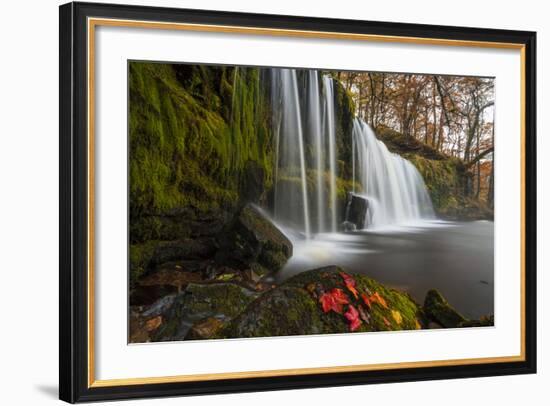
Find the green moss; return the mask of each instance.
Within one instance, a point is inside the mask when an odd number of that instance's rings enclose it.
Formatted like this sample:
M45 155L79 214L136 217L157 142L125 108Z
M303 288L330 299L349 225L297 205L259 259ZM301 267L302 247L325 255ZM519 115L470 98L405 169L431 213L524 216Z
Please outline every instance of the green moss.
M260 79L260 70L253 68L235 69L194 65L177 65L131 62L129 66L129 139L130 155L129 164L130 190L131 240L137 242L163 237L166 233L164 221L153 218L187 210L186 219L207 219L214 214L237 207L248 167L261 168L262 183L266 189L271 185L272 161L270 110Z
M451 306L441 294L438 290L432 289L427 294L424 303L424 312L429 319L436 322L442 326L448 328L461 326L464 323L466 323L466 319Z
M438 160L431 160L415 154L407 154L406 157L419 171L423 178L428 190L435 208L440 213L445 213L450 209L456 207L459 202L459 198L461 190L461 180L458 167L459 163L452 159Z
M367 310L360 297L356 298L345 286L341 275L342 269L334 266L304 272L288 280L280 286L264 294L248 306L246 310L225 327L222 337L257 337L266 336L344 333L350 332L349 322L344 316L333 311L323 312L319 299L320 295L335 288L342 289L352 304L358 308L362 306L370 317L369 323L363 321L357 332L393 330L408 330L420 328L419 320L423 319L422 309L407 295L386 287L363 275L353 274L358 292L372 294L377 293L384 298L386 306L375 302Z
M355 106L352 96L339 81L334 82L336 121L336 136L337 158L340 162L352 163L352 136L351 138L354 116L355 118ZM339 176L344 179L352 179L352 169L350 164L340 167Z
M153 240L140 244L130 244L129 249L129 266L130 286L134 287L137 281L147 270L156 248L158 241Z

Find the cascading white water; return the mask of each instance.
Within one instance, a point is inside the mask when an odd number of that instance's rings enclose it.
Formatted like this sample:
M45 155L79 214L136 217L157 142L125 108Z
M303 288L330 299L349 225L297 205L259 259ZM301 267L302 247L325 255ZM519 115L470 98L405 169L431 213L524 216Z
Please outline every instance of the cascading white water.
M336 232L344 214L339 215L337 195L337 169L336 120L334 81L331 77L314 70L299 72L293 69L272 69L272 100L276 158L274 173L274 218L281 224L304 233L308 240L314 232ZM431 201L422 178L416 168L408 161L390 152L382 142L378 140L370 127L357 117L353 122L352 139L352 156L351 169L355 194L355 183L359 184L369 203L365 221L367 227L407 222L413 220L434 217Z
M336 232L338 221L336 190L336 156L334 96L333 81L329 76L323 76L320 84L319 71L311 70L299 78L295 69L273 69L272 74L272 86L276 158L274 213L277 221L302 229L308 238L313 230L318 233L327 231Z
M416 220L434 218L433 206L422 177L414 165L407 160L389 151L384 143L376 138L374 131L363 120L356 118L353 123L353 180L359 183L368 202L367 218L365 222L369 227L376 227L390 224L403 223Z
M312 70L308 72L307 100L308 108L308 137L311 143L314 147L314 153L312 157L313 166L316 170L316 204L315 211L317 218L317 232L325 231L326 223L325 181L323 181L325 166L325 156L324 133L321 126L321 106L319 80L317 71Z
M279 116L275 121L277 126L276 153L277 171L274 214L276 220L290 223L295 226L303 226L303 230L307 239L311 236L310 218L307 188L305 151L301 111L296 72L292 69L274 69L272 73L273 77L273 105Z
M330 198L331 222L331 232L337 232L337 223L336 174L336 143L335 139L336 135L335 120L334 95L333 79L328 76L324 76L323 79L325 94L325 102L326 126L328 142L329 160Z

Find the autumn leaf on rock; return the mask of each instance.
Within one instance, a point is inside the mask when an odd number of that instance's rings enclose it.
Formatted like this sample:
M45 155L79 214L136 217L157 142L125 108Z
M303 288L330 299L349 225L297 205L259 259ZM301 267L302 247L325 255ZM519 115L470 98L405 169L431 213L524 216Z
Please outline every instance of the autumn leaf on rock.
M362 295L361 293L361 299L362 297L363 301L367 307L368 308L370 309L371 307L371 301L367 295L363 293Z
M371 302L380 304L383 308L387 309L388 307L387 303L383 297L377 292L375 292L372 296L371 294L370 300Z
M354 295L355 299L358 299L358 293L355 287L356 285L354 278L347 274L343 272L340 272L341 277L342 277L347 288L350 292Z
M348 298L342 290L337 288L334 288L329 292L322 295L319 300L322 306L324 312L326 313L332 310L337 313L342 314L344 304L348 304L349 302Z
M391 313L393 318L398 325L400 325L402 321L402 317L400 312L396 310L392 310Z
M352 332L358 329L362 323L360 318L359 317L359 313L356 308L352 305L348 305L348 310L344 315L349 322L349 327Z

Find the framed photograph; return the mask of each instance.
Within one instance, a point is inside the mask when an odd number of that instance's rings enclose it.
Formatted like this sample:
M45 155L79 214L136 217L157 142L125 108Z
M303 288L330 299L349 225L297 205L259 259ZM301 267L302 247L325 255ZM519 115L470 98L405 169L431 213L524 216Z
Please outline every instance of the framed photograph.
M531 373L536 372L536 246L535 83L536 33L530 32L69 2L60 7L60 399L70 402L282 389Z

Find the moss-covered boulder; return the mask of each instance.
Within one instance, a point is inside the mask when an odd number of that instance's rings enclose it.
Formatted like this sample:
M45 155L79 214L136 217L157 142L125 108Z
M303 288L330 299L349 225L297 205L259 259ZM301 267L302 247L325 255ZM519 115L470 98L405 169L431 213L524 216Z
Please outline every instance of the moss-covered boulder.
M253 269L258 273L265 273L277 271L283 266L292 255L293 247L291 242L255 205L247 204L240 212L226 231L217 238L220 248L217 254L217 261L224 264L235 264L240 267Z
M304 272L288 280L278 287L266 293L250 304L244 312L228 323L219 336L228 338L337 333L417 329L421 327L422 312L418 305L407 295L384 286L364 275L348 273L335 265Z
M462 323L466 323L466 319L451 306L438 290L433 289L429 290L425 298L423 309L427 318L447 328L451 328L460 327Z
M258 297L258 293L247 289L239 284L227 282L219 283L190 283L185 290L176 297L170 309L166 314L163 322L154 336L154 341L168 341L184 339L193 325L200 321L214 317L221 320L231 319L244 311L247 306Z
M203 313L221 315L227 317L234 317L240 313L257 297L256 293L234 283L211 283L207 284L191 283L175 303L175 307L179 307L181 312L188 316Z

